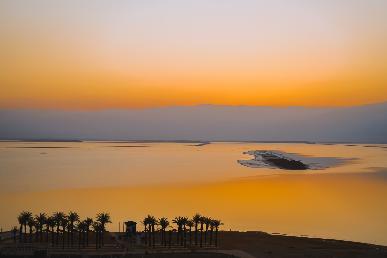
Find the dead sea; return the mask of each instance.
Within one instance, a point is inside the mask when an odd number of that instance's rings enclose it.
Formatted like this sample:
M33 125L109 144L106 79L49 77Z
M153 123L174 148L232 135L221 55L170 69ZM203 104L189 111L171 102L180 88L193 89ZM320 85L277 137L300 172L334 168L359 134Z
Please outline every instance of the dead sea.
M117 230L119 221L131 219L139 221L147 214L171 217L177 214L189 216L196 212L204 214L214 214L224 222L224 230L241 230L275 232L292 235L340 239L387 245L387 226L385 222L387 215L387 205L384 199L387 194L387 174L386 145L376 145L374 149L358 143L354 146L295 143L233 143L217 142L200 146L189 146L185 143L163 143L145 142L140 144L146 148L113 147L118 146L128 146L128 142L117 143L113 146L109 143L79 142L44 142L45 147L59 146L68 148L44 148L45 155L37 148L21 148L44 146L38 142L0 142L0 205L2 209L0 224L4 230L17 224L16 215L22 210L50 213L59 210L76 210L83 216L91 216L100 211L110 211L113 221L110 230ZM250 150L274 150L310 157L333 157L346 160L346 162L322 169L310 171L290 171L266 168L251 168L240 165L237 161L252 158L243 153Z

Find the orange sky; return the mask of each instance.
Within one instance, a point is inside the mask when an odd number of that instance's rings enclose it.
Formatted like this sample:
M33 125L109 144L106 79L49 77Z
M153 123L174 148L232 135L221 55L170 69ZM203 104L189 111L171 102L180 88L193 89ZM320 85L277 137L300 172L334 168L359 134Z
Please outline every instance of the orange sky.
M377 0L366 3L359 1L318 1L314 3L279 1L269 4L264 1L187 1L134 1L120 2L98 1L86 4L75 1L35 1L2 1L0 5L1 38L0 45L0 108L48 108L83 109L121 108L208 104L240 105L301 106L348 106L387 101L387 28L387 3Z

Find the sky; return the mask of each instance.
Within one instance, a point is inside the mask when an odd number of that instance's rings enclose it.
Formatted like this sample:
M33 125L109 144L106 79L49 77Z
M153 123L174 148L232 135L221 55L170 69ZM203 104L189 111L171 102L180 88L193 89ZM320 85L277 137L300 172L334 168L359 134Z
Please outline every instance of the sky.
M168 106L187 106L204 104L270 106L300 106L313 107L352 106L383 102L387 101L387 0L275 0L271 1L249 0L145 0L131 1L37 0L33 1L0 0L0 108L86 110L129 108L148 108Z

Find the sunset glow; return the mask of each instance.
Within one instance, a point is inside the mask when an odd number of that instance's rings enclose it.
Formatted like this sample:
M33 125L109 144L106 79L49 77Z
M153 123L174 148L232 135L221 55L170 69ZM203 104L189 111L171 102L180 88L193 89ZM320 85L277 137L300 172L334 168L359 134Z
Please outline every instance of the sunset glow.
M387 6L386 1L293 1L256 1L96 1L92 8L82 1L1 1L0 6L1 39L0 44L0 108L46 108L79 109L129 108L203 104L291 106L350 106L387 101L387 47L387 18L383 13Z

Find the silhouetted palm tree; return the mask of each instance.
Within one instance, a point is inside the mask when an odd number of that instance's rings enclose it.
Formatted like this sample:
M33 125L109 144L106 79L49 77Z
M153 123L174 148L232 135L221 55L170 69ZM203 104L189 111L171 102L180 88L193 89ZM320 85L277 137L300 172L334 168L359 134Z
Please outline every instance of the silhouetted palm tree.
M18 220L19 226L20 224L19 229L19 242L23 241L22 240L23 230L24 222L24 218L22 212L17 218Z
M98 222L93 222L92 225L91 225L95 233L95 242L96 240L95 245L97 250L100 246L100 236L101 238L100 232L102 227L100 223Z
M59 239L59 233L62 220L65 216L66 215L62 212L55 212L52 217L53 217L54 222L56 227L56 245L58 245Z
M46 239L47 243L49 240L49 233L51 230L51 242L53 246L54 244L54 232L55 224L56 226L55 220L53 216L51 216L47 218L46 225L47 229L46 227L46 234L47 232Z
M62 248L64 249L65 242L66 230L67 227L69 222L67 217L65 214L61 219L60 224L62 227Z
M101 224L101 239L102 247L104 244L104 232L106 229L106 225L107 223L111 223L110 217L109 213L98 213L97 216L96 220Z
M20 241L21 243L23 237L25 243L27 240L27 235L26 237L27 231L27 226L28 222L32 217L32 213L27 211L22 211L18 217L18 221L20 225L20 232L19 230L20 236ZM23 235L23 226L24 228L24 238Z
M218 230L220 225L224 225L223 224L220 220L213 220L213 224L215 228L215 246L218 246Z
M150 225L149 217L150 217L149 215L143 219L142 223L144 226L145 243L146 246L148 243L148 238L150 238L150 230L148 230L148 226Z
M161 245L162 245L166 246L167 242L166 241L166 229L169 225L169 222L167 218L163 217L161 219L160 217L158 224L160 225L161 229Z
M182 236L182 217L180 216L176 217L171 221L176 224L178 229L177 230L177 244L180 245L181 245L182 241L181 242Z
M49 234L51 231L52 239L52 245L58 245L60 232L62 233L62 248L64 249L67 235L67 246L73 246L74 240L74 231L78 233L78 249L88 244L90 225L95 232L96 249L101 248L104 244L104 233L106 230L106 224L111 223L110 216L108 213L101 213L97 214L95 223L90 217L80 222L78 213L70 212L67 217L63 212L55 212L51 217L47 217L45 213L40 213L33 217L31 212L22 211L17 218L19 223L20 239L21 241L24 227L24 241L27 242L27 225L29 228L29 241L32 242L33 233L35 229L36 240L43 241L43 232L44 224L46 227L46 240L49 241ZM204 234L204 245L208 244L208 235L209 233L209 244L211 247L213 240L213 233L215 230L215 246L218 246L218 234L219 226L223 225L220 220L216 220L196 214L191 221L186 217L177 216L172 220L177 226L177 244L186 247L187 245L187 230L189 233L189 242L192 247L192 230L194 226L196 236L195 243L197 246L197 235L199 229L200 231L200 247L203 247L203 232ZM145 245L155 247L156 230L155 228L158 224L160 227L159 232L161 232L160 243L161 246L167 246L167 229L170 224L167 218L163 217L158 220L153 216L149 215L143 220L145 236ZM173 232L176 232L176 229L170 230L168 236L169 248L171 245ZM15 243L18 228L14 227L12 231Z
M36 232L38 237L38 233L39 235L39 239L41 243L43 240L43 228L47 221L47 217L45 213L38 213L40 214L35 216L37 231Z
M188 220L186 224L186 225L189 229L189 241L191 247L192 244L192 227L194 226L194 222L192 220Z
M70 236L71 239L70 243L71 241L71 246L73 246L73 237L74 223L79 221L79 215L75 212L70 211L68 215Z
M199 244L198 243L198 225L200 222L200 220L202 216L199 214L195 214L193 217L192 221L194 222L195 234L195 245Z
M211 223L211 218L209 217L205 217L203 218L205 227L204 239L204 243L207 244L207 235L209 227Z
M29 220L28 218L27 224L29 228L29 242L32 242L32 237L33 229L36 225L36 222L32 216L32 214L30 218L29 216Z
M203 241L203 226L205 222L205 217L201 216L203 217L200 217L200 222L199 220L200 226L200 247L202 247Z
M155 244L155 232L154 234L155 227L156 223L157 225L157 220L154 216L148 215L143 221L145 228L147 228L146 238L145 243L148 243L148 246L154 246Z
M80 223L79 221L76 227L76 228L78 232L78 248L81 248L81 246L85 246L85 239L86 225L85 221L81 221Z
M155 244L155 227L157 224L157 219L153 216L148 215L150 231L152 236L152 245L154 248ZM149 241L151 240L150 238Z
M89 234L90 228L93 223L93 219L88 217L83 221L85 222L86 236L86 246L90 245L89 244Z
M183 246L186 247L186 225L189 220L187 217L182 217L181 220L183 236Z
M209 243L211 247L213 240L213 238L214 223L214 222L215 221L211 219L210 224L210 232Z

